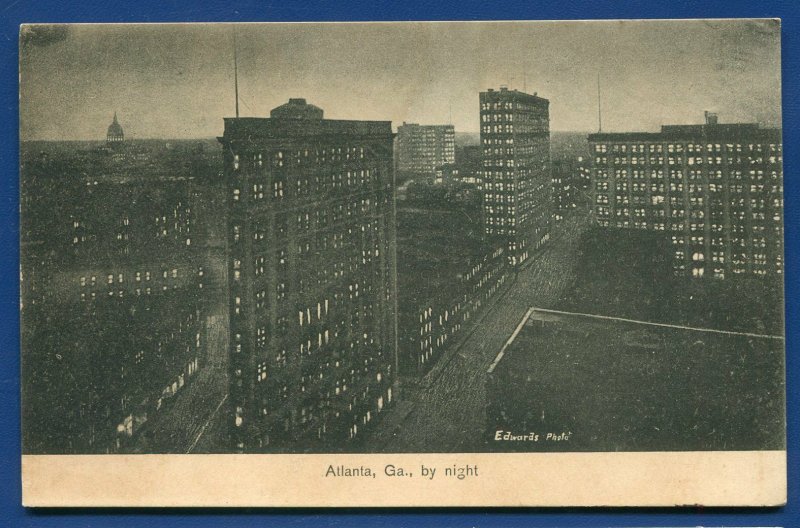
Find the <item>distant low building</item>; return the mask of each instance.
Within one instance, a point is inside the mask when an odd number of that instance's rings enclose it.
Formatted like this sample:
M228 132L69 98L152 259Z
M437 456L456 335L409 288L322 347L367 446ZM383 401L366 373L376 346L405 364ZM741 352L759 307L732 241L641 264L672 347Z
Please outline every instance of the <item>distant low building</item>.
M470 145L464 146L456 147L455 161L455 165L458 170L458 180L464 183L475 184L480 190L482 186L481 170L482 164L482 147L479 145Z
M434 176L437 168L455 162L455 133L453 125L422 125L404 122L397 130L396 144L397 170L402 172Z
M609 228L634 229L662 232L671 240L674 252L674 273L679 275L722 278L743 274L761 276L783 274L783 178L781 129L760 128L758 124L720 124L715 114L707 114L706 123L701 125L665 125L658 133L597 133L589 136L593 159L591 171L594 212L598 225Z
M435 183L442 183L446 181L454 181L459 180L459 167L455 164L448 164L437 167L435 173L436 175L434 179Z
M436 168L436 177L435 181L439 183L449 181L464 183L474 185L478 190L482 189L481 166L482 168L482 148L478 145L473 146L456 146L455 162L443 165Z

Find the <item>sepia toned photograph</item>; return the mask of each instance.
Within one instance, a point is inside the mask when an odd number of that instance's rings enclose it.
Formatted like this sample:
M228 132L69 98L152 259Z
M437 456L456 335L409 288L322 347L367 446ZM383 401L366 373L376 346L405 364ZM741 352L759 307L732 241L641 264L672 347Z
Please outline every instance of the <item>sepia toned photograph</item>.
M407 477L480 482L494 456L621 453L785 452L786 446L780 21L735 19L681 21L24 25L20 31L20 287L23 455L33 463L43 455L92 455L92 468L110 467L124 455L324 455L317 477L346 483ZM453 463L400 465L386 455L460 455ZM39 481L48 478L49 465L71 457L49 457L35 466Z

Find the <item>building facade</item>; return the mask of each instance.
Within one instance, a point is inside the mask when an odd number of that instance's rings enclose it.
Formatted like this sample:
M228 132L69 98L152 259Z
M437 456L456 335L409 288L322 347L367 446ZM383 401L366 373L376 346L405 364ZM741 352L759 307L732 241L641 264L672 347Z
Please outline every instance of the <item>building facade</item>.
M272 111L270 118L226 118L223 137L224 173L228 188L228 272L230 292L230 431L236 451L272 451L340 447L358 437L394 398L392 383L396 372L396 306L393 138L390 122L325 120L322 110L298 98Z
M533 252L548 242L553 208L550 157L549 100L502 87L499 91L491 90L480 94L481 143L483 150L482 178L483 182L483 214L486 234L506 241L509 257L514 266L526 262Z
M460 269L450 270L453 275L449 290L436 292L425 298L401 298L400 343L400 370L402 375L411 379L423 376L445 355L447 351L474 327L476 320L510 281L510 271L503 246L488 248L484 253L464 263Z
M553 201L554 206L553 213L553 220L557 223L561 222L572 214L577 209L580 196L580 178L581 176L578 161L569 159L553 160L552 167Z
M175 174L110 175L91 171L100 161L69 167L61 155L49 160L23 155L21 186L21 326L23 393L23 451L30 453L112 453L132 451L152 422L199 372L206 359L204 274L203 259L196 249L203 243L193 206L195 193L192 179Z
M510 282L510 271L503 244L492 244L485 240L479 218L479 204L469 209L454 208L443 200L439 203L408 203L398 209L398 230L397 241L399 285L399 357L400 373L404 380L412 381L426 374L462 336L466 335L494 299Z
M676 275L723 278L733 275L779 275L783 273L783 179L781 130L760 128L757 124L719 124L715 115L707 115L706 124L663 126L660 133L591 134L589 140L593 155L591 174L594 215L599 226L612 228L637 229L664 232L673 245L673 270Z
M434 175L438 167L455 163L455 133L453 125L422 125L404 122L398 129L396 141L397 149L397 167L398 171L410 173Z

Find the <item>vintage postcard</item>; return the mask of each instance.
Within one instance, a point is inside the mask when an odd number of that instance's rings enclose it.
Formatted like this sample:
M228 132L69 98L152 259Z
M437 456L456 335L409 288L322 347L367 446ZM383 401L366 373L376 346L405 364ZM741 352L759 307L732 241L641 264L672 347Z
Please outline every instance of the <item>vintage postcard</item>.
M786 497L783 191L779 20L762 19L563 22L327 23L92 25L24 25L20 31L20 143L23 502L29 506L564 506L780 505Z

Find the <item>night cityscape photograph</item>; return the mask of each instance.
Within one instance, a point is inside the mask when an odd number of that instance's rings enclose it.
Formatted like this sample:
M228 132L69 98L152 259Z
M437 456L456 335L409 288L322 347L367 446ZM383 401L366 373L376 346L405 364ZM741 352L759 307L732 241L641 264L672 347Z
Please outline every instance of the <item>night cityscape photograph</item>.
M661 21L86 25L26 25L20 31L20 284L23 454L447 453L785 450L784 233L779 21L742 19Z

